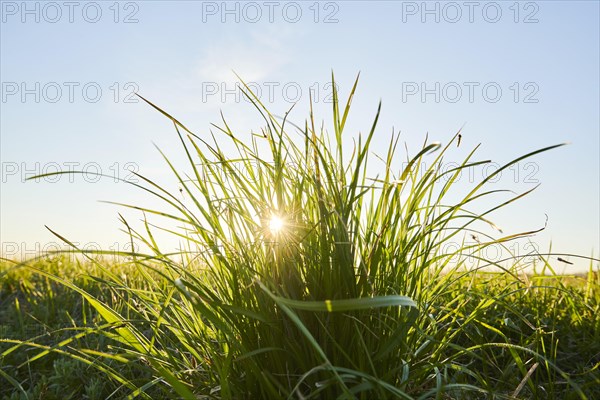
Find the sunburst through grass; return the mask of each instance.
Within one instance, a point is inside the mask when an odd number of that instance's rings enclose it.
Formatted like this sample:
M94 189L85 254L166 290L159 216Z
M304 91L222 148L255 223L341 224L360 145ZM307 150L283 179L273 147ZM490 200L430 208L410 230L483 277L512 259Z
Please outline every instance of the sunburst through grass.
M276 215L272 215L269 220L269 230L272 236L277 236L283 233L283 228L284 230L285 224L284 219Z
M130 241L144 244L149 252L122 252L122 263L136 272L135 279L122 280L115 267L90 258L103 274L98 280L110 294L93 294L63 278L32 266L31 270L80 294L105 323L93 330L111 343L101 351L70 346L73 341L62 341L53 346L39 347L35 341L11 341L3 357L29 345L39 353L22 362L23 368L51 353L59 353L90 364L118 387L123 396L151 398L150 391L157 390L161 397L243 399L383 399L563 397L593 398L598 392L598 362L592 357L573 365L561 350L562 321L573 319L589 348L600 342L598 282L586 287L585 296L558 283L553 285L522 283L519 256L507 264L484 258L481 250L492 244L503 246L516 239L531 236L540 229L494 236L480 227L494 227L489 215L527 195L489 188L488 182L521 160L560 146L549 146L509 161L484 179L465 189L456 183L463 170L490 162L475 160L476 148L454 169L443 169L442 162L456 146L458 134L446 145L428 142L403 166L397 152L399 137L393 134L382 160L379 176L369 176L367 168L381 104L365 135L358 135L351 157L343 157L345 127L358 79L343 104L333 82L331 137L311 112L305 123L295 127L270 113L244 84L242 91L264 118L263 136L235 134L225 120L212 134L195 134L167 112L146 100L172 123L188 163L188 171L180 171L163 155L184 196L175 196L149 178L136 174L142 184L130 183L164 202L164 210L136 204L121 205L144 213L140 228L121 218ZM177 254L163 248L154 236L157 229L187 243ZM480 213L468 209L482 200L502 195L510 196ZM491 273L464 270L468 259L478 259L478 269L494 267L505 272ZM20 393L26 390L3 367L0 372ZM160 225L160 217L184 227L180 232ZM551 270L549 259L540 253L535 256ZM224 140L231 142L233 154L223 151ZM470 233L482 239L478 243L466 243ZM259 150L259 139L268 150L268 156ZM116 366L126 366L135 372L124 372Z

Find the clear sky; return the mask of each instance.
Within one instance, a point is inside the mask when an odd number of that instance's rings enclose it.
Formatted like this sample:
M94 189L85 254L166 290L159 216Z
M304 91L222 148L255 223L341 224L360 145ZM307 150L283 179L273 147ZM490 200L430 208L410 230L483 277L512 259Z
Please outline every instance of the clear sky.
M445 142L464 124L463 143L448 161L460 161L468 150L481 143L478 159L490 159L499 164L541 147L569 141L570 145L536 157L511 169L494 185L520 191L542 184L532 195L493 217L508 233L542 227L548 214L548 228L531 240L544 253L552 240L553 251L597 256L600 251L599 3L595 1L473 2L314 1L302 2L211 2L191 1L73 2L1 1L1 160L2 164L1 227L2 255L21 258L58 241L43 226L47 225L81 245L124 248L125 237L119 233L118 207L97 202L101 199L155 205L146 195L111 179L99 181L82 177L24 182L25 176L62 169L84 169L126 178L130 167L178 190L153 144L177 159L182 155L170 122L130 94L137 91L169 111L200 135L208 133L211 122L219 123L221 109L233 127L244 134L262 125L253 108L235 94L236 71L245 81L254 82L262 101L280 115L298 101L291 119L301 123L306 115L309 89L315 90L319 116L327 121L330 115L328 102L330 74L333 69L342 93L346 94L359 70L361 78L348 130L367 131L380 98L384 107L373 149L383 152L393 128L400 133L413 154L428 132L430 139ZM570 258L580 270L590 264ZM473 171L473 180L487 173L480 169ZM460 184L467 186L472 177L464 176Z

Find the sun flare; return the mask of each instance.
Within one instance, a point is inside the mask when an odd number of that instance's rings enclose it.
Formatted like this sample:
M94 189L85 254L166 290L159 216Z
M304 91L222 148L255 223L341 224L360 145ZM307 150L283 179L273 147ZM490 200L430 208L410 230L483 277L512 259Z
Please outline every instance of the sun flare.
M272 234L278 234L284 227L284 222L280 217L276 216L272 216L269 222L269 228Z

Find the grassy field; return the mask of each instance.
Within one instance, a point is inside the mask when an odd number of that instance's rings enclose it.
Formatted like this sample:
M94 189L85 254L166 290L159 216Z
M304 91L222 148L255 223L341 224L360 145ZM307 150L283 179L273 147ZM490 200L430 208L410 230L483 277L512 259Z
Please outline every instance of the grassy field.
M436 387L438 377L444 386L456 383L480 385L485 382L487 394L475 392L467 394L461 389L446 389L442 398L581 398L583 393L591 400L600 396L600 277L597 273L579 277L522 276L518 280L508 274L479 273L457 276L436 303L430 306L432 323L436 325L434 332L423 333L423 340L417 342L409 360L388 361L399 376L407 374L407 382L398 386L411 396L421 395ZM134 392L133 387L143 387L151 398L177 397L171 386L156 378L161 375L139 354L123 348L123 342L110 336L106 320L77 292L43 274L22 268L15 270L6 262L2 267L3 276L0 289L0 305L2 368L26 393L11 384L3 384L0 395L4 399L92 399L123 398ZM221 376L213 360L200 359L177 343L179 339L166 326L161 330L146 321L159 320L150 317L131 289L173 294L169 282L156 274L153 284L131 262L112 266L111 271L126 278L127 290L111 281L111 277L91 262L77 263L63 257L34 262L31 267L60 277L74 284L127 318L140 334L149 339L160 332L162 342L172 343L172 347L164 347L177 364L189 365L189 370L180 370L179 379L207 398L225 398L219 389ZM244 374L243 360L236 363L232 356L228 379L230 385L240 384ZM432 352L445 340L448 345L434 363ZM418 385L410 382L411 370L423 369ZM186 342L205 340L192 331ZM241 392L232 392L232 397L246 398ZM289 378L298 381L301 373ZM174 305L184 299L173 299Z
M517 200L528 194L503 191L489 185L496 174L522 160L559 146L551 146L516 158L468 189L455 183L463 169L490 161L475 161L475 149L451 171L440 167L461 136L444 145L425 141L420 152L405 160L397 154L398 136L392 137L387 152L374 158L370 147L380 111L364 135L353 137L343 133L356 83L347 102L341 103L334 88L330 133L311 115L298 127L270 114L250 91L244 91L266 121L260 133L233 133L224 120L211 135L197 136L169 114L150 103L171 121L190 167L182 172L164 157L187 202L145 176L131 185L163 201L164 209L152 209L140 204L122 205L142 213L139 227L122 218L124 231L147 252L118 253L118 262L107 253L74 251L78 257L53 254L22 264L4 261L0 275L0 360L1 398L14 399L186 398L195 399L600 399L600 277L596 271L598 260L590 259L590 273L581 277L553 275L558 254L512 254L503 261L485 259L485 248L499 245L510 253L509 243L529 238L540 230L504 234L492 221L494 210L518 206ZM185 248L176 252L165 250L155 238L158 231L182 240ZM367 162L376 158L380 175L368 176ZM476 211L481 200L498 199L493 207ZM534 260L539 274L524 273ZM235 153L222 150L226 140Z

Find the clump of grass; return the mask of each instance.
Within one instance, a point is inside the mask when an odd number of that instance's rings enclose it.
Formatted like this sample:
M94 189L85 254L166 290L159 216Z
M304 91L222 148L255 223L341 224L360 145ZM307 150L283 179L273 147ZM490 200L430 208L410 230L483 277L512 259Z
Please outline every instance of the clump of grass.
M189 165L187 172L177 169L167 156L162 155L186 197L186 202L149 178L136 174L143 184L131 183L164 201L165 210L121 204L144 213L141 228L121 219L132 242L142 243L150 251L123 253L142 279L142 284L129 283L101 262L105 283L120 297L106 302L76 285L41 270L36 271L62 283L83 296L108 326L101 332L117 344L114 351L93 352L95 366L136 396L147 397L152 386L165 386L172 396L187 398L364 398L484 398L553 397L567 392L584 399L598 379L598 363L579 363L587 386L581 386L559 362L559 344L551 325L560 318L545 311L542 306L570 300L570 311L582 319L598 302L597 286L588 294L571 299L563 293L574 294L563 286L544 289L554 299L550 302L530 296L541 288L522 282L518 274L523 266L517 257L508 266L482 258L480 250L531 235L537 231L490 235L488 229L496 229L488 215L530 193L512 194L484 212L469 211L482 200L511 192L491 189L486 184L510 165L561 145L542 148L515 159L462 193L455 183L463 170L489 161L475 161L475 148L455 169L443 170L442 163L458 136L444 146L425 141L421 150L399 169L398 136L392 136L385 154L378 155L380 175L368 176L367 169L381 104L366 135L358 135L350 155L344 153L345 127L358 78L346 102L341 102L333 81L331 137L311 114L300 128L272 115L247 87L243 91L265 120L260 134L246 136L232 131L225 120L209 135L196 135L168 113L146 100L171 121ZM155 378L140 385L107 362L139 363L152 370ZM163 249L155 238L156 232L173 234L184 243L184 249L175 252ZM494 267L504 273L482 273L464 270L468 258L480 258L479 268ZM489 240L467 245L463 236L474 233ZM597 324L586 333L597 338L600 330ZM458 241L459 246L449 253L445 244ZM78 351L77 355L90 361L92 356ZM226 140L236 153L224 151ZM519 302L533 306L525 313ZM170 223L153 222L161 217ZM166 227L174 221L180 228Z

